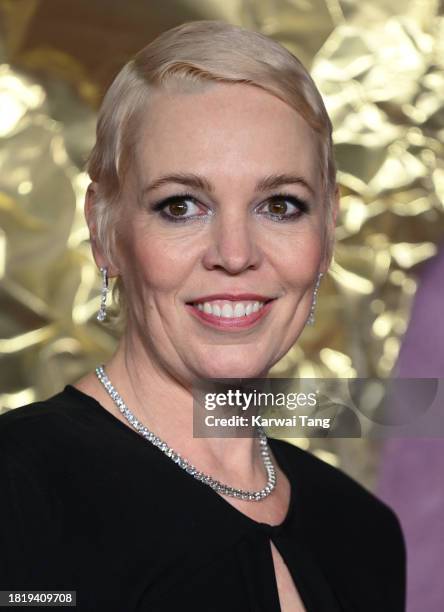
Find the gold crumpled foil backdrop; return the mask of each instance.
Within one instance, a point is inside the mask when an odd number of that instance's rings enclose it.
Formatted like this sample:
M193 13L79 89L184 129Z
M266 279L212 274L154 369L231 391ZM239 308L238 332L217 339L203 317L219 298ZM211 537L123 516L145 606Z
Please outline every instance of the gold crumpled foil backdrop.
M334 263L320 290L315 328L307 328L296 347L271 371L277 377L311 376L340 377L388 376L395 362L408 319L419 265L433 255L444 234L444 8L435 0L374 0L366 2L355 0L205 0L162 1L157 3L98 0L0 0L0 361L1 411L49 396L105 359L116 345L117 333L95 321L100 281L90 253L87 230L83 218L83 199L88 180L82 167L94 141L95 115L103 92L128 58L163 30L192 19L222 19L267 33L288 47L310 68L333 120L342 199ZM339 464L370 487L377 459L375 445L367 440L311 440L295 441L335 464Z

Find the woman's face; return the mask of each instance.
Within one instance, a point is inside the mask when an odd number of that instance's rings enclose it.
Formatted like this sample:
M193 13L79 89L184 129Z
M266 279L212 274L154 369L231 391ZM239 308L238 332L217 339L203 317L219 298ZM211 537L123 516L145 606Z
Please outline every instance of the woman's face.
M121 269L131 313L129 333L138 335L155 363L181 379L263 376L293 345L304 327L311 305L314 284L321 266L324 215L316 140L311 129L294 110L274 96L255 87L241 84L216 84L200 93L155 93L140 131L136 165L126 186L125 212L122 224L124 252Z

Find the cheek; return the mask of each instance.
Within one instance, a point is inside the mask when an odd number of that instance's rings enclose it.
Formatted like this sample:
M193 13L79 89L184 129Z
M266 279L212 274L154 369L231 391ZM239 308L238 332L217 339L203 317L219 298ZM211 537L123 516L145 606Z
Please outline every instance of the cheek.
M304 288L308 285L311 285L319 270L322 256L322 244L321 237L318 231L313 230L309 232L302 232L281 241L280 249L274 255L275 269L278 269L280 277L289 285L296 288Z
M135 272L139 283L146 291L155 292L170 292L180 287L181 283L186 275L187 259L176 249L162 241L152 236L135 240L132 249L132 255L129 261L131 267Z

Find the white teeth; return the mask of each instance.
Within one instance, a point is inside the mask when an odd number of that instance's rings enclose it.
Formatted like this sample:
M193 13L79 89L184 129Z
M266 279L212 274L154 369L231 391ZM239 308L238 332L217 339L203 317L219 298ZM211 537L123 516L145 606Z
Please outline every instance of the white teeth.
M242 302L225 302L224 303L208 302L200 303L196 304L197 308L201 311L207 314L211 314L214 316L225 318L237 318L250 315L259 311L264 306L263 302L256 301Z
M228 304L224 304L222 308L222 311L221 316L227 318L233 318L233 310L232 306Z
M244 304L240 302L239 302L235 304L234 311L234 317L238 317L245 316L245 309L246 311Z

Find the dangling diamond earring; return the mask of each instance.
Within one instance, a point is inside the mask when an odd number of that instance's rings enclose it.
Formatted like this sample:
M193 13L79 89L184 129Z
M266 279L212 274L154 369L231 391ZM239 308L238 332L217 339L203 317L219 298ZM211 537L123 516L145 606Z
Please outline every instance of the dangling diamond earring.
M102 322L106 319L107 315L106 308L106 302L108 290L108 271L106 267L101 267L100 270L102 276L101 302L99 311L97 315L97 320Z
M306 324L311 326L314 325L315 321L315 312L318 292L321 280L323 276L323 272L319 272L315 285L313 293L312 302L309 316L307 320Z

